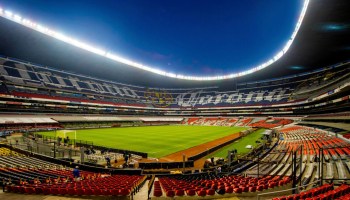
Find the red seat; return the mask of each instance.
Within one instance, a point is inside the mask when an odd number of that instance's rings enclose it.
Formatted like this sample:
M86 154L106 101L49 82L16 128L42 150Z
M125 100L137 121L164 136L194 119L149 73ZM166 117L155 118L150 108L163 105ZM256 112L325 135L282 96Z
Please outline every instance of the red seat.
M175 191L175 195L178 196L183 196L184 194L184 190L183 189L179 189Z
M302 199L306 199L307 198L309 193L305 192L301 192L300 195L301 200Z
M247 187L242 187L242 191L245 192L249 192L249 187L245 186Z
M215 190L213 189L208 189L207 191L206 189L206 194L209 195L214 195L215 194Z
M9 192L14 192L13 186L9 185L6 186L6 191Z
M130 194L130 190L125 188L121 188L123 189L120 189L120 195L125 196L129 195Z
M197 190L197 195L199 196L203 196L201 197L206 196L206 191L204 190L199 190L198 192Z
M102 189L95 188L94 191L94 195L102 195L103 194L101 190Z
M18 189L19 193L25 193L25 187L24 186L20 186Z
M154 196L158 197L162 196L162 191L159 189L155 189L153 193Z
M279 182L279 186L283 186L285 183L285 181L281 180Z
M34 194L35 193L35 189L32 187L26 187L25 189L25 193L30 194Z
M66 195L67 193L67 189L65 188L60 188L59 193L61 195Z
M51 189L47 187L43 187L42 190L43 188L43 194L46 195L52 194L51 193Z
M55 195L59 195L60 193L59 188L51 188L51 194Z
M194 196L196 194L194 189L188 189L190 190L186 190L186 194L189 196Z
M255 186L251 186L250 188L249 186L249 192L256 192L256 187Z
M224 190L225 189L225 185L219 185L218 188L218 190Z
M22 187L18 186L13 186L12 188L13 192L19 193L20 192L20 188Z
M294 199L293 195L289 195L291 196L287 196L286 199L287 200L294 200Z
M74 188L68 188L67 190L67 194L72 195L76 195L76 192Z
M76 189L76 194L79 196L81 196L85 194L85 190L81 188L77 188L79 189Z
M175 195L175 191L173 190L170 190L166 191L166 196L169 197L174 197Z
M300 198L300 194L295 194L293 198L293 200L299 200Z
M94 194L94 191L91 189L90 188L86 188L85 191L85 195L89 196Z
M41 187L36 187L35 189L35 193L38 194L44 193L43 192L43 188Z
M242 193L242 188L234 188L234 192L237 193Z
M225 193L233 193L233 187L231 186L227 186L225 189Z
M264 184L263 187L263 189L268 189L268 187L269 189L268 184Z

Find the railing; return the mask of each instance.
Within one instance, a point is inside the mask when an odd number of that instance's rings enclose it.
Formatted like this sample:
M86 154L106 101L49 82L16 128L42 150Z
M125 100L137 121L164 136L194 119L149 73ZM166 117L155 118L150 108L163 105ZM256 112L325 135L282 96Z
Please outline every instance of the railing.
M61 138L52 136L48 136L42 135L37 133L35 136L37 138L42 139L43 143L57 142L58 145L68 145L66 146L72 145L77 147L84 146L93 146L93 142L92 141L80 140L74 139L70 139L65 142L64 139L66 138Z
M81 151L67 146L57 146L55 142L49 143L51 142L46 142L40 139L38 139L34 140L26 137L22 137L21 139L13 139L8 141L9 145L22 150L27 151L31 153L35 153L55 158L59 158L72 159L72 157L80 157Z
M42 139L43 142L46 143L55 143L59 144L58 146L62 145L61 144L69 146L80 147L84 147L88 148L92 147L95 149L99 150L108 149L109 152L119 153L124 154L124 153L129 154L133 154L138 155L144 158L148 158L148 154L143 152L134 151L130 150L120 149L112 148L114 147L104 146L94 145L92 141L79 140L73 139L69 139L68 142L65 143L61 141L62 142L58 142L58 137L39 135L41 134L36 134L36 137Z
M155 180L155 175L152 175L152 176L148 184L148 199L150 199L150 195L153 187L153 184Z

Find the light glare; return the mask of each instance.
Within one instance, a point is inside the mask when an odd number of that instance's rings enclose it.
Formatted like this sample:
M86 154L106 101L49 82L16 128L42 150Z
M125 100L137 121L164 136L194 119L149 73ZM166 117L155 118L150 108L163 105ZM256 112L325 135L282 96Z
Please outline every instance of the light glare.
M10 17L11 19L13 15L14 14L10 11L6 10L5 12L6 16Z
M19 15L14 15L11 11L0 9L0 16L1 16L15 22L57 39L85 50L124 64L164 76L181 79L192 80L204 81L228 79L234 78L250 74L265 68L272 64L278 60L288 51L294 40L301 26L304 17L306 13L309 2L309 0L304 0L303 7L297 23L291 37L281 51L276 54L273 58L262 64L258 66L252 68L246 71L226 75L218 76L211 76L207 77L197 76L189 76L178 74L171 73L135 62L127 59L120 56L109 53L103 50L69 37L38 24L34 23L27 19L23 18Z

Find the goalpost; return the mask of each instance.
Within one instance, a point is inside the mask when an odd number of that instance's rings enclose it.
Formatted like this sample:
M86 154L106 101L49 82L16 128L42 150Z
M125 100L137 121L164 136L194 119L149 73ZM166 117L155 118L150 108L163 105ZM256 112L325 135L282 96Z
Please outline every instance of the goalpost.
M71 140L72 139L76 140L77 138L76 130L57 130L55 135L56 137L65 138L68 136Z

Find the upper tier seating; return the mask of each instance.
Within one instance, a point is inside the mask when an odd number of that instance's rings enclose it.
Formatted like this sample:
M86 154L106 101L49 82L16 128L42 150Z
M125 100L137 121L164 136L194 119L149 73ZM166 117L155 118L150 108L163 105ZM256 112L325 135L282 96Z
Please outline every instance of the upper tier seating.
M112 107L131 107L152 108L157 107L166 108L199 108L203 109L210 108L225 108L229 107L244 108L249 107L273 105L272 107L280 105L286 106L292 104L297 104L300 102L306 102L307 97L299 97L295 98L295 88L306 79L312 79L312 77L323 77L324 80L331 80L343 79L349 72L346 66L341 64L320 70L317 72L313 72L290 77L283 77L277 80L269 80L247 83L237 83L237 89L234 91L228 91L223 88L213 87L182 89L169 89L159 88L151 89L146 87L129 85L115 82L62 71L36 65L29 64L16 60L0 58L0 80L1 84L0 91L1 94L11 94L20 99L29 99L41 102L43 101L62 102L62 107L49 107L50 110L60 110L60 112L69 112L65 110L67 104L80 103L87 107L92 104L95 106L100 105L105 106L104 109L87 108L97 113L108 112L116 110ZM327 91L341 86L334 84L327 84ZM317 90L313 95L316 97L325 93ZM69 105L70 110L76 109L76 105ZM299 89L298 94L303 93L304 89ZM11 107L18 104L9 104L13 105L6 109L11 110ZM293 111L284 111L284 113L289 112Z
M31 124L42 123L56 123L58 122L48 117L34 117L30 118L22 117L6 117L0 116L0 124L11 123L18 123L23 124L27 123Z
M335 82L344 81L348 81L350 77L349 76L350 69L349 67L345 67L345 68L334 69L333 71L327 71L319 73L304 80L296 87L294 92L293 94L294 96L299 95L299 96L306 95L308 96L310 93L316 90L319 90L323 88L327 88L328 85L330 85Z
M42 90L46 88L51 89L51 96L62 97L71 94L71 97L81 94L81 99L89 99L92 95L94 99L100 99L101 95L105 97L110 97L111 103L115 102L116 97L123 99L137 100L137 103L141 104L145 102L161 106L168 105L171 107L206 106L230 106L266 104L271 104L287 102L290 94L294 91L291 85L285 86L273 86L269 88L249 90L222 92L215 91L213 88L204 88L185 90L166 89L156 90L152 90L147 88L122 84L109 81L106 81L84 76L32 65L29 66L15 61L0 59L0 74L4 81L9 84L25 86ZM15 88L16 92L24 92L22 88Z

